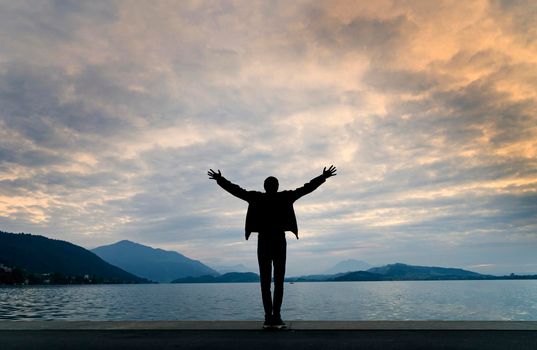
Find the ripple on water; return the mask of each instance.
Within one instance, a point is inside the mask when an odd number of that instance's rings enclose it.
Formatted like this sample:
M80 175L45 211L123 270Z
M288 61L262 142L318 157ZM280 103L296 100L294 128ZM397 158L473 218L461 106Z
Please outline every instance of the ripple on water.
M287 319L308 320L537 320L537 281L406 281L402 282L332 282L286 284L284 303L282 311ZM67 286L0 287L0 319L7 320L63 319L68 320L250 320L261 319L264 314L261 303L259 286L255 283L240 283L236 284L167 284L133 285Z

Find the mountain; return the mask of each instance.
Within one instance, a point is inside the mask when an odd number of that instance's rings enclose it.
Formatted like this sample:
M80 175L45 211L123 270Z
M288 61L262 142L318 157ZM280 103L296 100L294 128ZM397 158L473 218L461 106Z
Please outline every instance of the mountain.
M231 272L250 272L252 271L242 264L236 264L238 265L222 266L217 266L213 268L221 274L225 274Z
M142 283L148 281L138 277L106 262L91 252L81 247L65 241L50 239L43 236L22 233L18 234L0 231L0 263L6 266L22 269L38 278L43 274L54 274L58 281L62 280L65 284L71 281L81 282L80 278L89 275L94 282L111 283Z
M134 274L158 282L169 282L178 278L192 276L194 277L206 275L219 275L218 272L196 260L193 260L177 252L157 249L126 240L124 240L113 244L99 247L92 250L92 251L106 261Z
M385 280L385 276L381 275L383 274L374 273L366 271L353 271L355 272L350 272L333 278L333 281L380 281Z
M509 276L499 276L485 275L470 271L456 268L416 266L398 263L378 267L371 268L366 271L354 271L343 273L301 276L295 277L289 277L285 279L288 282L308 282L331 281L390 281L413 280L462 280L507 279L531 279L536 277L532 275L519 276L513 274Z
M259 282L259 275L255 273L251 272L242 273L238 272L231 272L218 276L214 276L208 275L196 277L188 277L176 279L171 283L231 283L254 282Z
M368 269L372 267L371 265L366 262L361 260L352 259L348 259L339 262L328 270L324 271L324 274L331 274L344 273L354 271L363 271Z
M382 275L387 280L442 280L477 279L484 279L491 276L481 274L474 272L457 268L434 267L422 266L415 266L398 263L372 268L366 271L368 272Z

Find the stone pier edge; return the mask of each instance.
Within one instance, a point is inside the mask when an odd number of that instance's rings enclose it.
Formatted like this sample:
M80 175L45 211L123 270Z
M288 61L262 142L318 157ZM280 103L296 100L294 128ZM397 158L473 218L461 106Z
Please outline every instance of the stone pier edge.
M9 331L22 330L26 331L47 330L179 330L261 330L263 321L11 321L0 321L0 331ZM537 321L424 321L309 321L296 320L287 322L288 329L299 331L320 331L325 330L330 331L347 330L351 331L366 330L439 330L453 331L468 330L485 330L489 331L506 330L520 330L537 331Z

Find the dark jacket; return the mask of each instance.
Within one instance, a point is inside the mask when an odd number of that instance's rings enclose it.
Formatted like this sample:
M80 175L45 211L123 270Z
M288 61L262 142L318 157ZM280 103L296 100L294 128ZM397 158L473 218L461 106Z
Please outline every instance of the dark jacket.
M290 231L294 233L298 240L298 232L296 216L294 211L293 204L299 198L313 191L326 181L325 176L321 175L300 187L294 190L290 190L273 193L268 193L256 191L248 191L222 177L216 182L224 189L233 195L248 202L249 204L246 217L245 230L245 237L247 241L252 232L276 231Z

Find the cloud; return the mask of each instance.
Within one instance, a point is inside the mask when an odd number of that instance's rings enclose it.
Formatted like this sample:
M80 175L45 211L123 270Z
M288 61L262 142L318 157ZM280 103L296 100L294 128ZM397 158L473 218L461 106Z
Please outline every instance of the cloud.
M22 2L4 4L0 13L0 191L0 224L3 230L39 233L93 247L124 238L179 251L202 261L255 264L255 241L242 242L246 204L228 195L206 178L207 168L221 168L225 176L246 188L260 190L267 175L278 176L282 188L297 188L334 162L340 174L296 204L302 240L289 242L290 274L315 273L344 258L358 258L378 264L397 261L427 264L495 266L498 271L531 269L537 263L529 250L520 248L520 256L513 258L519 246L536 248L535 222L536 162L536 62L533 2L452 2L430 3L381 1L373 3L334 1L326 3L178 3L75 2L44 1L38 4Z

